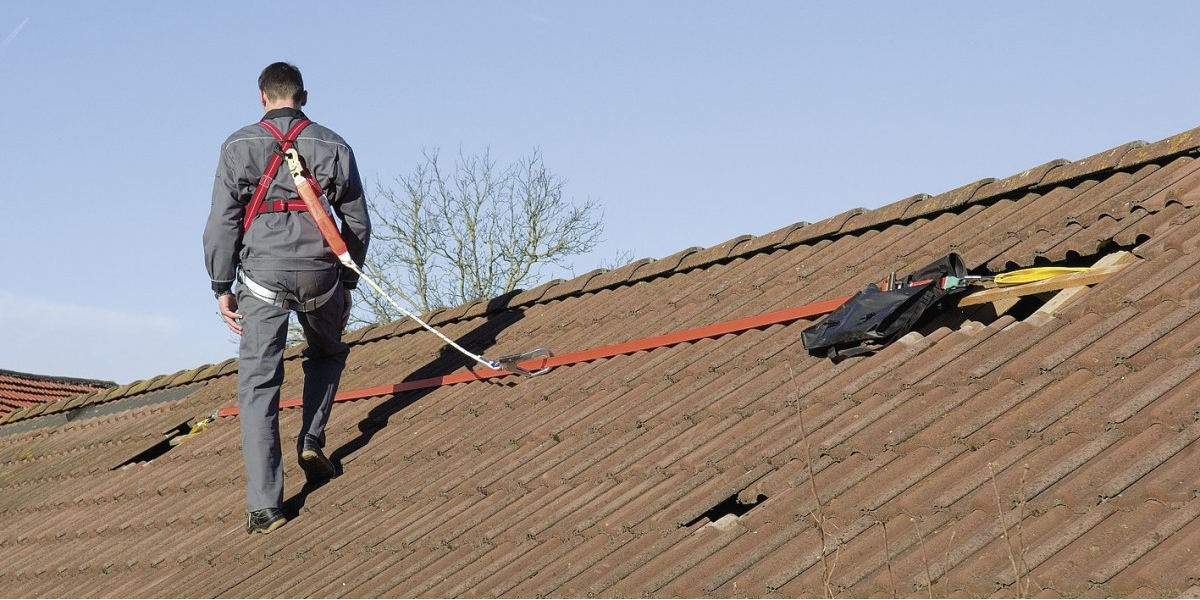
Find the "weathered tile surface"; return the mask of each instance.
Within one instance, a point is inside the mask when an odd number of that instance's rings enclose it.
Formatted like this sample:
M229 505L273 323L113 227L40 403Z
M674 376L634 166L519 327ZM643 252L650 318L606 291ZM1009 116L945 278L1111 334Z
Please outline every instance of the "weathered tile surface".
M741 597L810 596L1195 596L1200 574L1200 474L1194 466L1200 447L1200 224L1195 207L1200 181L1193 131L1154 144L1130 143L1075 162L1054 161L999 180L985 179L936 196L915 196L869 212L860 210L676 255L439 313L436 318L448 336L489 357L544 346L561 356L850 295L893 271L904 273L954 250L978 273L1057 263L1088 264L1120 248L1138 257L1126 269L1052 312L1021 303L1009 313L950 307L880 353L835 364L807 355L799 341L806 319L567 365L535 378L504 377L337 403L327 446L345 473L322 487L304 490L286 440L289 524L268 536L246 537L237 417L225 417L150 461L135 460L217 409L237 406L234 363L198 368L11 414L0 426L0 580L8 596L166 597L559 596ZM407 321L357 333L342 388L345 392L463 372L474 366ZM288 361L284 397L300 394L300 358ZM282 429L293 437L301 415L284 409Z

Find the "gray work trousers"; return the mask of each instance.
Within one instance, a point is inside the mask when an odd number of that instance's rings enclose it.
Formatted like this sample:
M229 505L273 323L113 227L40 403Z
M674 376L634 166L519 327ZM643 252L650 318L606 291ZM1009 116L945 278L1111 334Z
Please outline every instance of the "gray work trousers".
M281 385L284 379L283 357L291 308L274 306L250 294L243 284L238 286L237 295L243 330L240 343L238 376L239 414L247 489L247 504L250 511L283 507L283 468L278 415ZM308 346L304 351L303 419L297 445L302 445L305 435L314 436L323 447L331 407L349 351L349 346L341 341L344 295L339 289L321 306L309 312L297 312ZM245 274L255 282L273 290L289 292L302 302L319 296L341 282L338 268L320 271L253 271Z

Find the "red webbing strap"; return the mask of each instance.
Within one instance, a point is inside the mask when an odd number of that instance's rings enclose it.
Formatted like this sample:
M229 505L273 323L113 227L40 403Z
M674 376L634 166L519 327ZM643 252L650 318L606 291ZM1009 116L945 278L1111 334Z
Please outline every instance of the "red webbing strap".
M307 205L301 200L280 200L278 201L267 201L263 202L260 208L260 213L268 212L298 211L303 212L308 210Z
M243 231L247 231L255 218L260 212L266 194L283 161L282 153L277 152L272 155L264 172L260 179L250 203L248 204L243 221ZM285 135L273 124L265 120L259 122L259 125L268 130L280 144L280 151L286 151L298 137L301 131L312 122L308 120L301 120L295 123Z
M297 127L301 130L312 122L304 119L298 123L289 132L287 140L281 140L281 152L286 152L290 147L290 142L295 140L299 133ZM309 183L318 198L323 195L323 191L312 174L309 171L304 177ZM272 124L264 120L262 124L270 129L275 136L279 139L279 130ZM276 156L281 162L284 157L278 154Z
M751 330L829 314L844 304L852 297L847 296L763 314L628 342L545 358L535 359L519 364L523 369L536 370L570 365L623 355ZM485 380L513 374L504 370L481 369L432 378L414 380L343 392L336 395L334 401L350 401L468 382ZM218 417L236 416L239 408L230 407L217 410ZM280 402L280 408L302 406L302 399L291 399Z

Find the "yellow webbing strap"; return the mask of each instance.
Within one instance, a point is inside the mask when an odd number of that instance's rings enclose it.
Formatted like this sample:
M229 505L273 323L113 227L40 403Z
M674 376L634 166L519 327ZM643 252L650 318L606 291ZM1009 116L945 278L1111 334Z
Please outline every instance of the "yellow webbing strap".
M215 410L214 413L208 417L197 422L192 426L187 434L175 437L169 440L169 446L176 446L186 441L195 435L206 430L207 425L215 421L217 415Z
M994 282L998 285L1016 285L1040 281L1058 276L1089 271L1091 267L1037 267L1033 268L1023 269L995 275Z

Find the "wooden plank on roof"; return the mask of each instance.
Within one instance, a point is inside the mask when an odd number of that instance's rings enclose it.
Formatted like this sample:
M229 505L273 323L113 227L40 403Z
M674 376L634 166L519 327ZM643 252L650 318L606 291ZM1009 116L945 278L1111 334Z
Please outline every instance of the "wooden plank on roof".
M1076 290L1105 281L1133 261L1133 256L1127 252L1121 252L1106 256L1088 271L1064 275L1026 284L987 289L964 296L958 302L959 307L998 302L1021 297L1063 290ZM1065 305L1066 300L1057 306ZM1066 301L1075 297L1077 292Z
M1036 311L1047 314L1053 314L1069 304L1088 290L1087 286L1078 286L1076 287L1066 288L1059 292ZM1104 256L1094 264L1094 268L1105 268L1114 267L1119 269L1137 259L1131 252L1121 251Z

